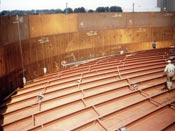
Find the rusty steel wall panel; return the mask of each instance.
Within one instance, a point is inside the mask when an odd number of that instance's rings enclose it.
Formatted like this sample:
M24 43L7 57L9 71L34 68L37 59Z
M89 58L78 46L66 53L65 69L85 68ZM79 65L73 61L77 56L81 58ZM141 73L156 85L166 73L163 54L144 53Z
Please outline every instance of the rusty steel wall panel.
M98 13L80 14L78 16L78 29L79 31L96 30L115 29L121 28L136 27L155 27L170 26L174 25L174 13L137 13L133 12L135 13Z
M150 13L133 13L134 23L134 27L149 27L151 24L150 17ZM129 13L128 15L130 15Z
M175 14L173 14L172 19L172 26L175 26Z
M5 63L4 60L5 62L4 58L5 60L4 55L4 48L0 47L0 77L5 75L5 71L6 73L5 68Z
M71 50L69 49L67 45L68 45L70 36L68 35L58 35L56 36L48 36L48 39L49 41L45 43L41 43L37 40L40 40L40 38L35 38L28 41L28 44L23 44L24 56L23 54L24 60L24 64L27 71L29 75L28 74L28 78L34 78L30 76L36 76L43 75L43 68L46 67L47 67L47 71L50 72L54 70L58 70L55 68L58 68L59 69L62 57L66 54L66 48L68 52L69 51ZM36 65L37 66L32 66L32 65Z
M21 40L28 40L29 38L29 20L28 16L19 16L19 26L20 36Z
M8 35L7 33L8 38L7 39L9 44L13 43L14 42L19 42L19 37L18 28L18 24L15 16L11 16L13 17L9 17L9 19L7 22L8 27L7 25L8 29L7 27L8 33L7 31Z
M126 14L124 13L89 13L85 14L79 14L78 17L78 29L79 31L90 30L99 30L118 28L125 28L126 26Z
M11 44L12 42L16 42L19 41L18 34L18 28L17 24L13 23L15 20L15 16L11 16L6 17L1 17L1 31L0 33L1 37L1 41L3 42L1 46Z
M15 42L19 42L19 40L25 40L29 38L28 33L29 35L28 24L28 17L26 16L20 16L18 17L19 23L19 28L18 30L18 25L17 16L10 16L6 17L0 17L0 30L1 28L0 37L0 41L2 42L0 46L7 45ZM20 39L19 37L20 34Z
M161 41L175 39L173 38L174 32L174 31L172 27L160 27L162 28L159 27L155 28L157 27L153 28L152 29L152 39L157 41Z
M174 17L174 13L152 13L150 17L151 22L151 26L154 27L169 26L173 26L172 19Z
M6 71L7 74L14 71L14 70L22 68L21 65L21 58L19 46L16 44L15 46L15 44L12 46L6 46L6 48L4 48L5 57Z
M2 45L7 44L7 25L6 21L7 17L0 17L0 31L1 29L0 34L0 46L4 46Z
M132 14L126 15L126 25L127 29L129 27L134 27L134 18L136 14L134 13L130 13Z
M61 14L55 14L51 15L35 15L29 16L30 30L30 36L31 38L43 36L58 34L73 32L76 32L77 30L77 15L75 14L67 14L69 15Z
M42 32L41 21L41 16L33 15L31 16L29 16L29 24L30 28L29 31L30 29L29 33L30 31L30 36L31 38L36 37L42 36Z
M66 15L62 14L46 15L41 15L23 16L19 16L19 20L20 30L19 29L21 40L29 39L29 34L31 38L59 34L63 33L67 33L81 31L85 31L102 30L123 28L134 27L152 27L173 26L175 23L175 14L173 13L88 13L86 14L74 14ZM16 21L16 16L8 17L10 16L6 17L1 17L0 22L0 28L2 29L0 41L2 41L2 43L7 45L7 44L19 41L18 28ZM91 35L92 33L93 32L88 33Z

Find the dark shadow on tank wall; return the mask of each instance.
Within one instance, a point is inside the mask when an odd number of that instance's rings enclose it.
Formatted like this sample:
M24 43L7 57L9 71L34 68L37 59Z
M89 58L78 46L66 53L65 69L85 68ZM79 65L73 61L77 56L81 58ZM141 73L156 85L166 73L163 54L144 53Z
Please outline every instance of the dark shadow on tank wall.
M18 71L14 71L0 78L0 86L1 84L0 89L0 131L3 131L3 127L2 126L4 122L4 118L3 114L6 113L7 108L7 104L10 103L11 99L11 96L15 95L17 91L17 90L19 87L23 87L22 76L22 75L19 71L18 69Z

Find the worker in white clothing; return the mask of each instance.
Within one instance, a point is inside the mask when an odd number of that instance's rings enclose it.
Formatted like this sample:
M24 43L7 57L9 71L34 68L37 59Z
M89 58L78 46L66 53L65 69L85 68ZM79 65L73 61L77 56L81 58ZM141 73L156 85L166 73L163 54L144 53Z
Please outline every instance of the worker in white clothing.
M172 85L173 77L175 74L175 68L174 64L171 63L171 60L166 61L168 62L168 63L165 68L164 70L164 74L168 75L167 76L167 80L166 85L168 89L169 90L173 89L172 88L173 83Z

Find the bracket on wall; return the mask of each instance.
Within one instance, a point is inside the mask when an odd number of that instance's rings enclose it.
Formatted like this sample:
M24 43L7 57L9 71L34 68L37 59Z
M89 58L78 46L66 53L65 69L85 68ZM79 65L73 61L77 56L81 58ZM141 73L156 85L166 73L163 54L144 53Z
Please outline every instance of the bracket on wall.
M41 37L41 39L37 40L41 43L48 43L49 41L48 37Z

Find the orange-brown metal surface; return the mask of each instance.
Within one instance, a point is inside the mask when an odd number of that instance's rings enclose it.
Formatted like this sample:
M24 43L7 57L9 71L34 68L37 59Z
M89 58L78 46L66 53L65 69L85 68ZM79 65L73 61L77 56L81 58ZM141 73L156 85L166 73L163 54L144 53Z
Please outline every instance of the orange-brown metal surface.
M25 131L29 130L34 131L71 131L116 131L123 127L128 131L158 131L162 130L169 131L174 131L175 129L175 81L173 85L174 87L171 91L165 89L166 76L163 77L163 71L166 64L166 60L171 56L175 56L175 53L169 51L171 49L158 49L154 50L143 51L108 57L78 66L73 66L51 74L46 75L35 80L31 83L29 83L23 88L18 90L17 94L13 96L9 102L1 106L0 111L2 115L1 124L3 131Z

